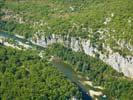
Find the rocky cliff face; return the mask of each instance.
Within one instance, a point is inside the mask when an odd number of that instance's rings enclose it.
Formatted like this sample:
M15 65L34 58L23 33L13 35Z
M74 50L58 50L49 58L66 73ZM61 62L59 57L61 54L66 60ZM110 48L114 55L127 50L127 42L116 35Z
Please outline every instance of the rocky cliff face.
M107 53L102 53L102 51L98 50L96 46L95 47L91 44L90 40L85 39L77 38L66 36L57 35L53 34L53 35L45 37L39 37L39 39L37 35L34 36L34 37L31 41L36 44L41 46L46 47L51 44L56 43L60 43L66 46L71 48L72 50L76 51L80 51L86 53L86 54L91 56L96 57L98 56L99 58L100 59L106 63L110 65L116 70L119 72L123 72L123 73L125 76L133 78L133 58L132 56L128 56L124 57L117 52L113 52L109 46L104 46L104 45L103 43L103 47L106 52Z

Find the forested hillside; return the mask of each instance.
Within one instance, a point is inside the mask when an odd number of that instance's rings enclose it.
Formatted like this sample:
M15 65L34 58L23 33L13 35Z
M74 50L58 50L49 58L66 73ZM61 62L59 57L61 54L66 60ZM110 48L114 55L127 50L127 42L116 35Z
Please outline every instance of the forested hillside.
M76 37L80 37L90 39L92 43L96 45L101 46L103 42L106 45L110 45L111 48L117 51L120 51L129 54L130 50L127 49L130 48L130 44L133 44L133 34L132 36L133 31L132 22L133 12L132 8L133 4L133 0L77 0L29 0L6 0L5 4L5 8L3 10L4 14L5 12L5 17L3 17L3 20L5 20L5 30L10 32L16 34L22 35L28 38L32 37L35 34L44 35L42 36L53 34L59 34L63 35L65 34ZM129 47L124 46L126 45Z
M132 100L133 98L133 26L133 0L0 0L0 100L74 100L86 100L86 96L95 100ZM66 70L68 67L67 74L59 69L59 64L61 69ZM57 66L53 63L57 60ZM66 76L68 75L72 76L70 78Z
M37 54L35 51L21 51L14 49L5 47L0 45L0 99L5 100L32 100L30 99L39 100L64 100L69 99L73 97L79 98L80 99L82 97L80 92L79 91L77 86L76 86L67 79L66 79L62 73L61 73L54 67L45 59L41 59Z

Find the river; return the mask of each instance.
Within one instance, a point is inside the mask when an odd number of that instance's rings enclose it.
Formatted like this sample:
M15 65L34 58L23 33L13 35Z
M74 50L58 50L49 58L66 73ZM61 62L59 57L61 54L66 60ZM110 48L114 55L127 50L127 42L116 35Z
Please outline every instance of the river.
M18 37L12 34L8 34L7 32L0 32L0 36L2 37L9 38L14 40L19 41L25 44L32 46L32 47L37 49L40 50L44 50L45 48L41 46L37 45L26 39Z
M86 87L80 82L84 80L85 79L77 77L78 75L72 68L72 66L68 64L63 62L62 60L58 58L54 58L52 61L53 65L56 67L57 67L58 70L62 72L65 76L78 86L82 92L83 98L83 100L91 100L91 97L87 94L89 94L89 92L87 88L88 87Z
M80 82L81 80L77 77L77 73L72 69L70 65L67 64L60 60L60 61L55 60L51 62L53 63L56 68L57 66L57 69L63 73L67 78L77 85L82 93L83 99L84 100L91 100L91 96L90 98L88 91L84 85ZM40 46L32 43L32 42L26 39L20 38L14 35L9 34L4 32L0 32L0 36L7 38L8 38L19 41L23 43L31 46L34 47L39 50L43 50L47 48L45 48Z

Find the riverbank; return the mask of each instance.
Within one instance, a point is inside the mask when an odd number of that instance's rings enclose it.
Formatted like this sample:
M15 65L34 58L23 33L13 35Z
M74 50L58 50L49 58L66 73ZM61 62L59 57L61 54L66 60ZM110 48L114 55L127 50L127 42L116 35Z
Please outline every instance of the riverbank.
M97 97L103 97L101 96L106 95L102 93L103 89L102 87L98 86L94 86L92 81L90 81L82 76L82 74L78 73L72 69L74 67L70 67L73 65L70 65L70 64L66 62L61 60L60 58L52 56L51 60L49 61L52 61L54 65L55 66L62 72L63 72L66 77L67 77L73 82L79 86L81 86L79 87L83 90L81 91L84 91L86 95L90 96L95 100L99 98ZM87 100L86 98L85 100ZM99 87L101 88L98 88Z
M40 52L44 50L47 55L46 56L52 55L56 55L61 58L65 61L67 60L67 63L70 67L70 63L71 64L75 66L75 68L71 66L72 70L77 71L75 70L76 66L80 64L79 68L81 69L80 73L76 74L75 73L76 77L81 78L82 75L80 75L83 70L84 74L83 77L87 79L88 82L89 78L90 78L91 82L92 80L95 84L103 86L106 89L104 90L101 89L102 92L103 90L103 94L106 94L107 92L107 96L105 95L102 96L107 97L108 95L110 99L114 99L116 98L115 96L119 97L120 98L124 98L125 92L120 92L125 90L125 88L119 88L119 86L122 87L126 87L128 92L131 93L132 93L131 89L132 85L132 81L126 77L125 77L121 74L112 69L112 68L100 60L92 57L83 53L79 52L75 52L70 49L65 47L60 44L56 44L49 46L48 46L47 50L45 47L41 47L35 44L31 44L31 46L35 48L35 50L40 51ZM5 38L11 38L14 39L15 40L17 38L18 41L23 39L18 38L13 36L9 37L11 36L7 34L2 33L8 37ZM84 89L81 84L79 81L76 81L76 82L81 89L83 88ZM90 88L90 90L96 90L92 86L91 89L89 85L85 89ZM127 98L131 98L133 96L129 94L126 95L128 95ZM24 42L22 41L24 43L29 42L25 40L24 40ZM86 92L83 91L83 92L86 96ZM62 66L57 66L62 68L63 64ZM117 89L113 87L117 87L119 89ZM67 73L68 75L68 77L70 73ZM63 70L61 72L63 73L64 67ZM117 93L113 92L116 91L117 91ZM64 74L66 77L67 75ZM97 87L96 89L99 90ZM43 54L40 55L43 56ZM70 79L72 78L71 76ZM89 94L88 91L87 93ZM83 66L84 64L84 68ZM51 52L53 53L50 53ZM45 55L44 56L45 58ZM67 70L67 67L66 68ZM108 84L109 83L111 84ZM94 91L93 92L94 94Z

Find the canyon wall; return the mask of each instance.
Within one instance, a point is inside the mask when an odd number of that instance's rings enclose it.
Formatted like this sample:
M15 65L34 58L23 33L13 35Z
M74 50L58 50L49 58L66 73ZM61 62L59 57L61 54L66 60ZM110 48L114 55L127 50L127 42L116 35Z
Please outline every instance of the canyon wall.
M121 72L126 76L132 78L133 78L133 58L132 56L128 56L124 57L117 52L113 52L109 46L104 46L104 43L103 46L107 53L108 51L107 55L106 53L102 53L102 51L99 51L96 47L92 46L90 40L85 39L77 38L66 36L57 35L53 34L53 35L45 37L38 38L38 37L36 34L32 40L31 38L31 42L38 45L45 47L46 47L51 44L56 43L60 43L67 47L71 48L72 50L77 52L78 51L84 52L85 54L95 57L98 55L99 59L100 59L104 62L111 66L116 70L119 72Z

